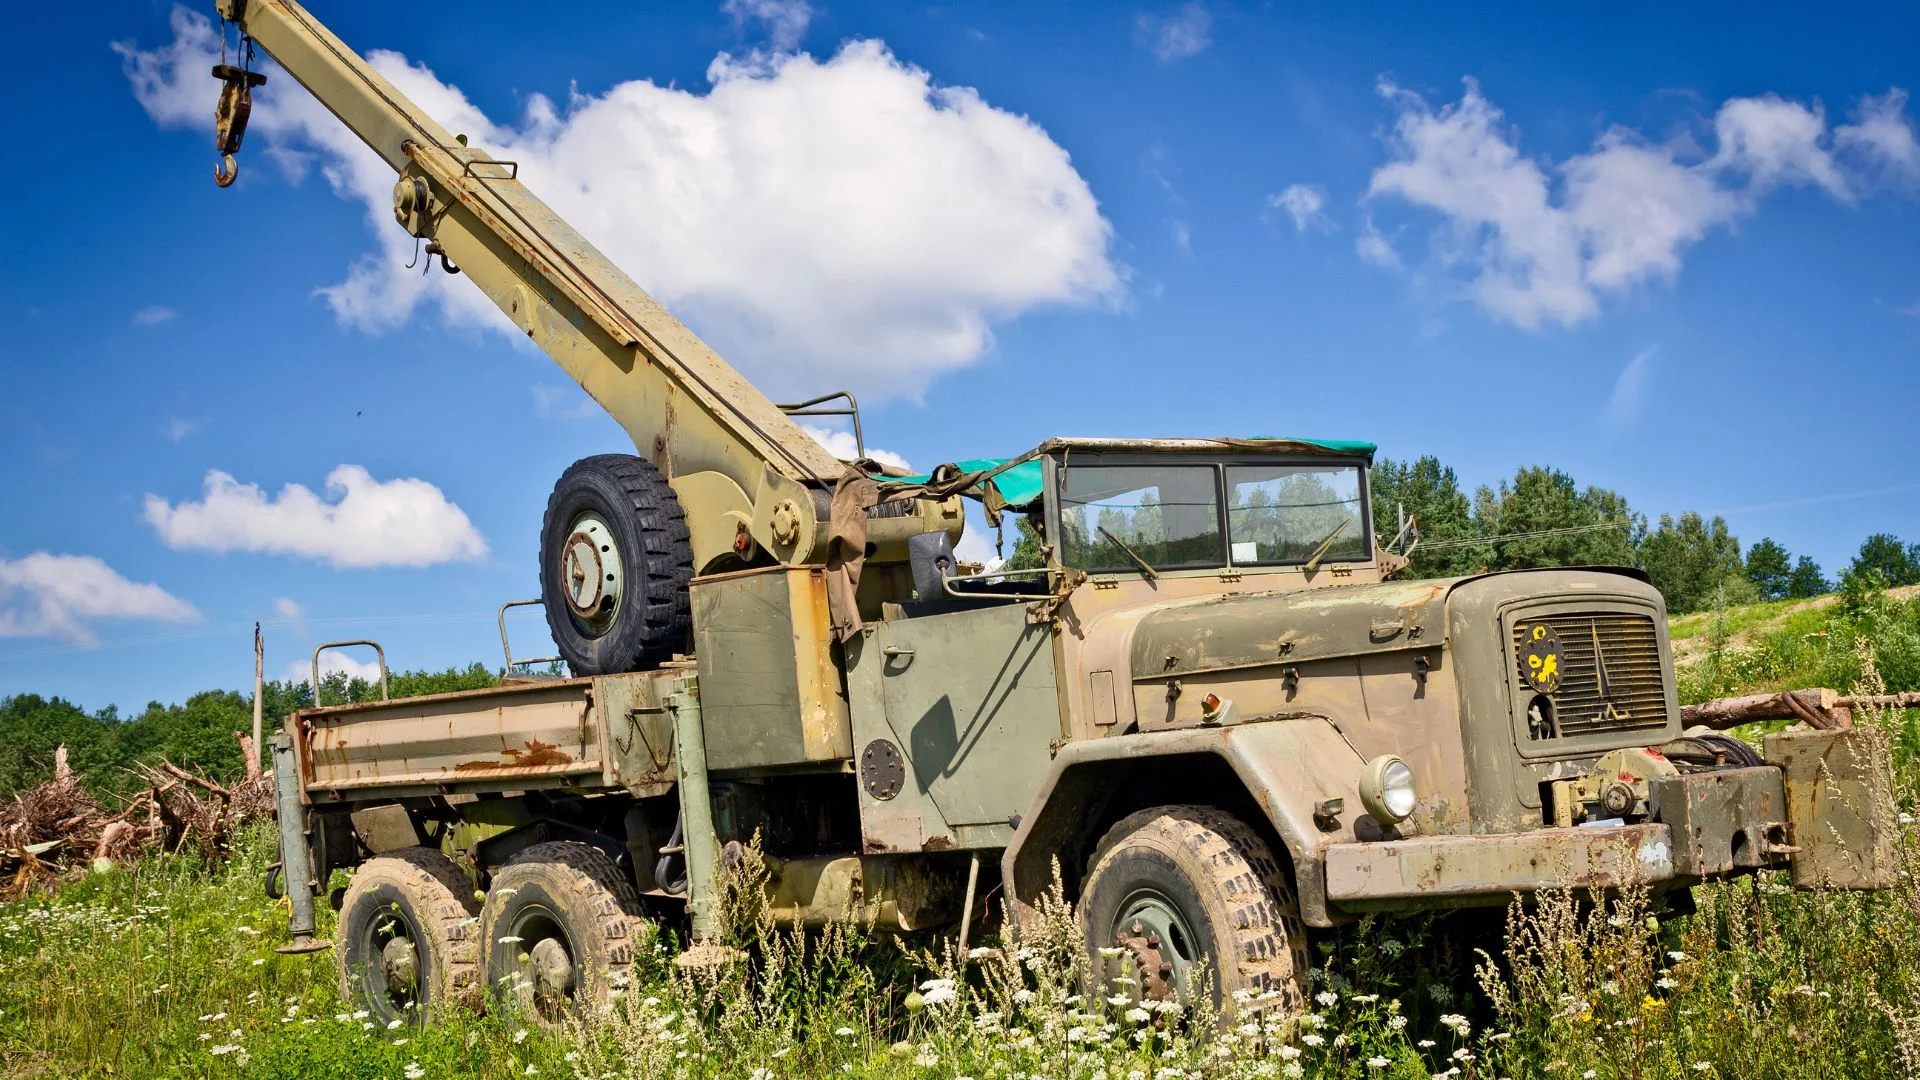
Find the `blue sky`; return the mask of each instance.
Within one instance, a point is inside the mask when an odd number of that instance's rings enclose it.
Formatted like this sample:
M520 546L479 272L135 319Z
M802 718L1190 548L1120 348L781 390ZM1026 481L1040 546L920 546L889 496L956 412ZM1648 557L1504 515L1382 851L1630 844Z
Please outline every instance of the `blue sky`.
M1376 440L1391 457L1436 453L1473 486L1540 462L1623 493L1641 513L1720 512L1746 543L1767 535L1833 569L1873 530L1920 540L1920 471L1910 432L1920 376L1920 162L1906 90L1920 83L1911 8L1642 8L1601 20L1542 6L1309 13L1252 3L911 5L750 0L665 6L581 3L534 20L519 5L473 3L459 21L392 18L381 5L314 2L315 12L357 50L381 50L442 120L526 161L530 184L772 393L860 390L869 442L917 464L1019 451L1050 435L1291 433ZM376 636L401 668L498 660L494 607L536 593L537 523L552 481L574 458L631 447L547 359L497 330L468 283L400 272L411 248L375 205L389 183L283 74L262 91L236 187L214 188L202 11L155 3L45 7L0 49L18 134L0 150L0 366L0 694L32 691L126 709L251 680L250 623L268 622L269 673L282 676L326 638ZM518 651L538 648L537 615L526 615Z

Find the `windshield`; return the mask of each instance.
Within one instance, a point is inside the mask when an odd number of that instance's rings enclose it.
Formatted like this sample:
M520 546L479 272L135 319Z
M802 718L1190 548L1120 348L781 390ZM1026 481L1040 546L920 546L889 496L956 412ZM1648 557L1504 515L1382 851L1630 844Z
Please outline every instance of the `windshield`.
M1061 505L1063 557L1065 564L1093 571L1137 571L1134 555L1157 569L1197 568L1223 565L1226 558L1220 523L1217 471L1213 465L1074 465L1064 472Z
M1063 564L1094 572L1134 572L1143 561L1155 571L1305 563L1319 553L1320 563L1363 560L1370 555L1361 466L1348 464L1170 462L1110 464L1076 454L1060 469L1060 553Z
M1226 467L1229 536L1234 564L1306 562L1325 544L1320 561L1364 560L1368 553L1359 468L1352 466L1230 465Z

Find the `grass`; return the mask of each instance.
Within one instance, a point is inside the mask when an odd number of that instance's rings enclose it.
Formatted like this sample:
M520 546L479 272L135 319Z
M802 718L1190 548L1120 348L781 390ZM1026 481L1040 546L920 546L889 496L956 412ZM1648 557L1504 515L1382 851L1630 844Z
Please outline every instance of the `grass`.
M1901 887L1879 894L1795 893L1777 874L1697 889L1697 913L1662 918L1631 888L1599 908L1554 893L1498 918L1372 920L1315 939L1313 1014L1220 1022L1206 1012L1140 1008L1121 985L1087 987L1082 949L1065 903L1047 903L1040 925L960 957L943 938L894 940L852 924L805 936L775 925L756 899L754 859L742 863L721 920L738 954L717 969L680 970L671 938L653 930L610 1013L553 1032L497 1011L430 1028L376 1029L340 1006L330 956L280 957L286 915L259 888L274 844L265 829L245 834L224 867L167 856L79 879L55 894L0 907L0 1072L9 1077L547 1077L608 1078L849 1076L1034 1080L1170 1080L1174 1077L1525 1077L1633 1080L1650 1077L1890 1077L1920 1073L1920 885L1912 872L1920 838L1908 825ZM1814 611L1726 614L1708 649L1682 673L1687 695L1793 685L1920 687L1920 600L1854 596ZM1913 714L1859 718L1889 732L1906 810L1920 791Z

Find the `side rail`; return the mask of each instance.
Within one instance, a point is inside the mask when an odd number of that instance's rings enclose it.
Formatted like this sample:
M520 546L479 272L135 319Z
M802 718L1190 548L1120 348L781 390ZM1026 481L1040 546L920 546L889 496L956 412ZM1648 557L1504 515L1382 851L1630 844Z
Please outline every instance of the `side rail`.
M314 707L322 706L321 696L322 684L320 670L320 656L325 650L364 646L374 649L378 661L382 702L390 699L389 674L383 648L375 641L363 639L324 642L315 648L311 660L311 689Z

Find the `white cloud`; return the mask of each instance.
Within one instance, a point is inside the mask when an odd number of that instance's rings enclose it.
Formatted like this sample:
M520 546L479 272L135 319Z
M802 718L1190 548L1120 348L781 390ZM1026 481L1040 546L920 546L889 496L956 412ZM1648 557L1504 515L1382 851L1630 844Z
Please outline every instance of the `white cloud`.
M157 326L174 320L177 316L177 312L170 308L158 305L152 305L137 310L131 317L132 323L137 326Z
M1150 50L1160 63L1171 63L1198 55L1211 46L1212 15L1204 5L1197 1L1185 4L1168 15L1140 14L1136 21L1136 40L1144 47Z
M1689 142L1656 143L1629 128L1615 127L1598 136L1590 150L1559 163L1522 155L1498 108L1468 78L1461 100L1434 110L1423 98L1383 80L1379 90L1398 111L1388 140L1391 160L1373 172L1368 200L1392 198L1439 213L1444 221L1432 236L1435 261L1444 272L1464 276L1467 294L1495 317L1529 328L1550 322L1571 326L1599 315L1602 293L1623 291L1652 278L1670 279L1679 272L1684 250L1713 230L1754 212L1765 193L1784 185L1813 186L1849 203L1857 187L1832 150L1836 145L1873 160L1890 176L1899 172L1912 131L1901 90L1863 101L1857 123L1828 133L1823 111L1771 95L1725 101L1713 117L1714 154L1688 155ZM1363 258L1382 265L1397 264L1400 255L1370 228L1357 247Z
M732 18L737 29L742 28L750 21L761 23L768 33L772 49L777 53L791 52L798 48L814 15L811 5L805 0L724 0L722 11Z
M1116 304L1124 294L1124 269L1108 257L1112 229L1066 153L1033 121L988 105L972 88L936 86L927 72L899 60L879 41L851 41L827 61L792 53L715 58L705 94L635 80L558 104L534 94L518 124L496 124L433 72L393 52L369 51L370 64L450 129L503 158L517 159L527 184L658 298L695 323L743 372L777 396L850 386L865 396L916 395L938 374L969 364L991 345L993 325L1039 306ZM314 154L335 192L362 205L377 246L323 293L342 321L373 332L398 326L423 304L435 305L450 324L491 326L520 337L466 279L404 270L415 245L391 220L392 171L290 78L278 72L255 99L249 134L264 145ZM204 16L176 7L172 43L148 50L118 45L135 95L156 123L205 129L211 118L206 70L217 54L218 40Z
M1388 270L1399 271L1403 266L1397 251L1387 239L1382 235L1369 217L1363 221L1362 229L1355 246L1357 255L1365 262Z
M1319 186L1295 183L1280 192L1267 197L1267 209L1270 214L1275 211L1284 212L1291 221L1298 232L1304 233L1310 228L1332 231L1334 224L1324 212L1326 197L1324 189Z
M378 481L359 465L341 465L328 474L325 489L329 502L301 484L288 483L271 499L255 484L243 484L219 469L207 472L203 499L172 504L158 495L146 495L143 515L170 548L220 552L243 551L294 555L328 562L337 567L426 566L445 562L475 560L487 555L487 544L464 513L435 486L423 480L407 478Z
M273 600L273 610L278 619L288 622L296 622L303 617L305 609L299 603L288 597L278 597Z
M1606 414L1608 422L1617 427L1626 425L1638 417L1645 403L1647 384L1649 380L1651 363L1661 347L1657 344L1641 350L1623 368L1617 377L1607 405Z
M1812 108L1768 94L1759 97L1727 100L1721 107L1713 121L1719 149L1706 167L1734 170L1748 174L1754 187L1764 190L1784 183L1813 183L1837 198L1849 199L1849 188L1824 143L1827 132L1824 112L1817 103Z
M1168 221L1170 236L1176 248L1183 254L1188 256L1192 255L1192 240L1191 227L1187 221L1177 218L1173 218Z
M58 555L40 551L15 560L0 559L0 637L49 637L84 646L96 641L90 622L101 619L148 619L169 622L191 622L201 617L194 607L154 584L130 582L95 556Z
M837 457L846 460L853 460L858 456L859 448L851 431L830 429L801 421L801 429ZM906 469L912 468L905 458L894 452L869 445L864 448L868 457L876 461Z
M377 659L360 660L340 650L328 649L319 654L319 672L322 680L336 672L345 673L349 679L359 679L377 685L380 674L380 666ZM310 684L313 673L313 661L310 657L288 663L284 677L286 681L301 684ZM339 703L330 698L328 703Z
M179 417L170 417L162 429L162 433L171 441L180 442L198 433L202 426L202 422Z
M1896 88L1883 95L1863 98L1853 117L1853 123L1836 127L1834 134L1835 147L1843 154L1856 155L1892 185L1910 187L1920 182L1920 140L1916 140L1914 124L1906 115L1907 91Z

